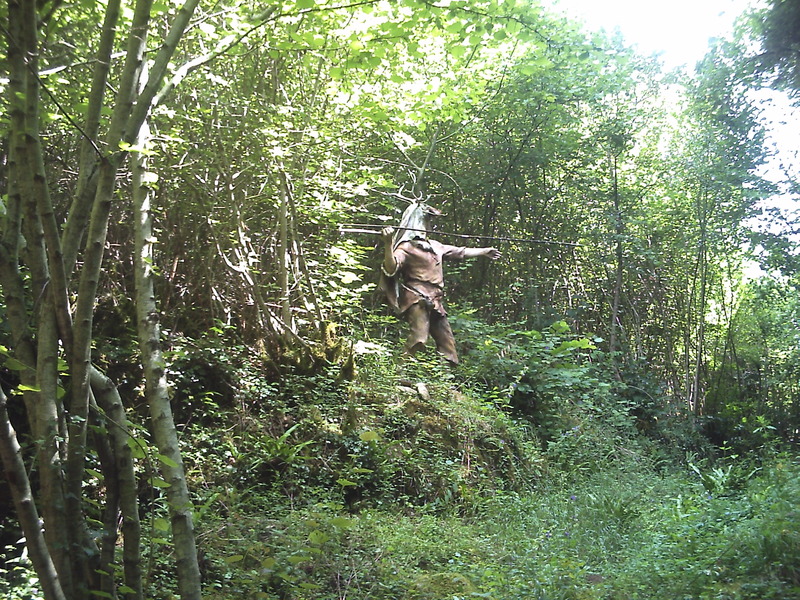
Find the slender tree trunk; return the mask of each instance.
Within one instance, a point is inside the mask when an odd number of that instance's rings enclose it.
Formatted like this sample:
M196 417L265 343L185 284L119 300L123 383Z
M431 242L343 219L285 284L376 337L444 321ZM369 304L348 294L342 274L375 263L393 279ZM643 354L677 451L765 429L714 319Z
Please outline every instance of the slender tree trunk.
M170 485L165 489L170 511L173 540L176 556L179 592L182 600L201 600L201 582L192 517L192 506L179 447L179 442L171 409L160 343L159 315L156 304L153 277L153 242L152 219L150 206L151 194L146 181L146 166L143 154L136 154L133 158L133 186L135 225L135 272L137 329L145 375L145 392L150 412L153 434L161 456L160 465L164 480ZM145 122L137 144L144 144L148 137L148 130Z
M37 377L39 383L37 419L39 426L38 436L39 444L38 453L39 469L41 480L42 508L47 539L66 592L69 597L81 597L89 592L87 586L90 580L88 561L91 549L81 547L83 517L81 509L82 492L76 499L67 492L73 488L65 478L65 442L62 438L63 410L57 403L57 381L58 341L54 315L46 312L46 305L38 326L38 350Z
M618 183L617 157L612 154L611 159L612 191L615 249L615 276L612 294L612 302L610 320L609 350L612 355L612 363L616 377L621 380L620 367L620 340L621 321L620 310L623 284L624 268L624 250L623 245L624 225Z
M57 394L57 364L58 342L52 290L57 285L63 285L63 278L56 276L56 282L51 280L48 265L48 256L40 213L52 224L52 212L47 198L40 198L46 185L43 167L39 134L39 98L37 20L36 3L32 0L10 1L8 7L9 99L11 130L11 157L9 175L14 217L20 220L17 238L4 240L14 249L8 255L19 257L20 233L25 237L24 259L31 275L29 286L36 299L35 316L36 346L28 336L29 318L18 315L20 321L11 323L15 339L32 342L14 350L23 352L26 368L20 371L20 378L25 387L26 403L34 415L31 421L37 445L42 502L42 515L46 524L45 535L54 565L61 579L61 587L69 597L72 591L70 532L66 511L62 462L63 441ZM8 265L3 284L10 287L12 303L17 301L16 293L25 294L25 282L16 279L22 275L17 268Z
M293 330L289 289L289 282L290 260L288 234L289 228L289 185L288 178L283 170L281 170L279 187L280 191L279 224L279 238L278 253L280 262L279 267L279 285L281 296L281 320L289 329Z
M708 290L708 213L706 205L708 198L704 193L701 200L703 205L699 209L700 236L697 259L699 294L697 304L694 308L697 321L695 332L696 352L692 373L692 380L690 390L690 408L695 416L699 416L703 409L703 381L702 377L705 361L706 309Z
M138 0L135 6L126 55L107 139L107 153L102 159L98 176L98 182L91 210L75 311L74 328L74 348L71 360L72 396L71 413L84 423L88 418L89 394L89 374L91 362L91 344L93 336L93 318L98 285L104 252L113 195L116 185L117 170L126 156L119 149L134 103L137 85L145 51L152 0ZM85 451L85 430L71 443L72 463L82 462Z
M22 179L29 171L25 162L26 150L23 133L25 125L24 86L25 69L20 45L9 31L7 44L9 71L8 100L10 123L8 162L8 189L6 210L3 220L2 239L0 243L0 274L5 303L5 314L11 329L12 345L15 357L20 363L29 367L21 372L22 383L35 390L36 346L29 317L28 294L24 277L20 270L21 247L27 244L23 241L22 226L26 197L23 191L25 184ZM22 394L25 400L31 431L37 431L35 393L28 391ZM9 4L9 22L13 24L19 17L19 7Z
M39 579L46 600L66 600L61 586L58 574L45 541L27 473L21 454L21 450L7 412L7 397L0 387L0 455L17 515L25 537L29 555Z
M91 390L107 421L107 427L112 446L116 468L116 476L119 488L119 504L122 521L123 548L122 553L124 579L125 585L133 591L125 595L130 600L143 600L142 581L141 528L139 515L138 488L134 468L133 456L128 441L134 439L129 430L124 406L117 390L112 381L93 366L90 372Z
M103 431L103 424L98 415L93 415L93 422L94 426L91 437L98 457L103 478L105 502L102 515L102 531L98 564L96 570L98 578L97 589L107 598L114 598L116 593L114 565L118 538L118 524L120 493L120 486L114 452L107 431ZM97 409L93 396L90 401L93 407Z
M692 377L692 400L691 404L695 415L699 416L702 412L703 406L703 394L702 390L703 386L702 375L705 363L704 354L706 349L705 344L706 326L705 309L707 298L707 266L705 263L705 251L702 250L701 278L700 283L700 296L698 308L696 335L696 352Z
M615 249L615 278L612 293L612 301L610 321L609 351L618 352L618 332L621 291L623 279L623 254L622 237L624 229L622 218L617 177L616 158L611 156L612 193Z
M71 275L78 255L80 242L88 220L97 183L98 170L103 151L98 145L102 109L110 70L112 62L111 58L116 37L116 28L119 17L121 0L108 0L106 7L101 37L96 56L92 84L87 101L87 109L84 124L76 192L70 209L62 238L62 246L64 254L64 267L68 277Z

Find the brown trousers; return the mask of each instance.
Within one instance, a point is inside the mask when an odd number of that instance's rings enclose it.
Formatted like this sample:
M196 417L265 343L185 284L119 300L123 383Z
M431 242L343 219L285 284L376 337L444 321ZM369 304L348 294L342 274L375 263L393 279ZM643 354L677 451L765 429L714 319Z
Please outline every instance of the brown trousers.
M459 360L456 349L454 336L447 317L428 307L427 302L421 301L412 305L407 309L405 314L410 330L406 345L406 351L411 354L424 347L430 334L435 341L437 349L447 360L454 364L458 364Z

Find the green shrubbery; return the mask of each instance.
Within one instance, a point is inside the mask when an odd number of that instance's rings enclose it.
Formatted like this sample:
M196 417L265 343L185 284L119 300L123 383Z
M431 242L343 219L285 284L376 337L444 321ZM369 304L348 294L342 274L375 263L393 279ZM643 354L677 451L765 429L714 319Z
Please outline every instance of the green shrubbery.
M555 484L534 492L498 492L474 501L467 512L404 511L386 507L349 514L343 505L321 504L290 509L286 504L234 519L223 519L214 530L226 534L211 540L218 599L238 597L329 599L339 598L410 599L494 598L499 600L616 598L779 599L800 598L800 539L798 517L800 466L778 458L770 467L750 480L745 489L718 496L710 495L689 469L663 477L648 471L599 473L565 488Z
M463 320L464 362L456 369L447 368L432 352L402 361L378 342L358 348L354 378L343 379L337 364L302 375L289 369L279 378L267 378L258 357L241 348L213 349L208 343L183 346L170 357L177 402L183 411L184 456L196 498L196 522L207 596L211 600L247 598L302 600L449 600L466 598L574 600L615 599L773 600L800 598L800 466L794 456L778 454L766 446L746 459L732 455L714 460L694 427L642 429L640 403L652 400L657 390L632 391L605 372L603 357L592 355L591 341L573 337L560 322L544 332L506 331ZM169 529L157 488L147 505L149 593L153 600L169 597L174 577L167 567ZM38 597L24 565L15 565L13 575L20 584L0 588L9 599Z
M463 364L453 371L429 353L402 362L380 343L369 344L358 357L356 378L342 381L335 367L312 376L289 374L258 392L250 390L248 368L238 374L240 400L218 475L215 503L226 510L206 512L201 527L209 594L211 598L374 599L470 598L523 599L665 598L790 598L798 592L797 490L800 468L786 457L746 466L743 460L711 461L696 428L642 430L640 422L657 390L631 391L606 373L602 357L590 356L592 342L573 337L560 322L544 332L505 331L464 320L458 322L466 345ZM221 450L195 458L201 473L213 472ZM204 427L191 434L202 440ZM424 396L414 384L426 383Z

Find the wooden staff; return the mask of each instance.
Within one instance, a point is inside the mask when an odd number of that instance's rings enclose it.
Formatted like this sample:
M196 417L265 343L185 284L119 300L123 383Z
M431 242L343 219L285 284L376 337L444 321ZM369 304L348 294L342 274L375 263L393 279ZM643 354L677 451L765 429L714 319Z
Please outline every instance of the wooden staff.
M461 234L437 231L430 232L424 229L420 229L396 227L394 229L427 233L437 236L448 236L466 239L476 239L509 242L516 242L532 244L553 245L560 245L574 247L582 246L581 244L569 242L551 241L519 238ZM347 224L339 228L340 233L361 233L375 235L380 235L381 231L385 226L381 225L365 224Z

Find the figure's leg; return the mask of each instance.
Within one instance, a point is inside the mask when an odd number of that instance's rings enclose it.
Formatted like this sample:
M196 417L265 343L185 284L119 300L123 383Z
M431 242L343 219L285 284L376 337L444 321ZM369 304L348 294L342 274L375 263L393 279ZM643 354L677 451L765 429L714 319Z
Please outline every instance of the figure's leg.
M437 349L447 360L453 364L458 364L459 360L456 349L454 336L449 321L446 316L441 315L433 310L430 317L430 333L436 342Z
M430 312L423 302L417 302L407 309L405 314L410 329L405 348L406 353L413 354L424 347L429 336L430 324Z

